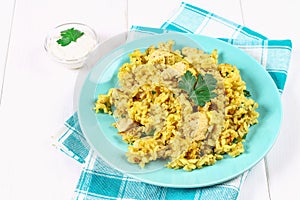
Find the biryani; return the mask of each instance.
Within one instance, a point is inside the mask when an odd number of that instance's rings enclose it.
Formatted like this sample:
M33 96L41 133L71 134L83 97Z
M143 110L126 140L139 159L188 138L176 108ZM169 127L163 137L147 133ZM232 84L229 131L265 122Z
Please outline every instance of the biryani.
M169 41L156 46L151 46L143 52L138 49L129 54L130 61L120 66L118 74L119 86L109 90L107 94L99 94L98 98L95 103L95 112L113 115L116 121L113 125L124 142L128 143L128 150L126 154L129 162L138 164L143 168L147 163L160 159L168 160L166 167L176 169L182 168L189 171L213 164L218 160L222 159L225 154L235 157L241 154L245 151L243 143L250 127L258 122L258 105L251 97L237 67L227 63L218 63L218 54L217 50L207 53L196 48L186 47L173 51L174 41Z

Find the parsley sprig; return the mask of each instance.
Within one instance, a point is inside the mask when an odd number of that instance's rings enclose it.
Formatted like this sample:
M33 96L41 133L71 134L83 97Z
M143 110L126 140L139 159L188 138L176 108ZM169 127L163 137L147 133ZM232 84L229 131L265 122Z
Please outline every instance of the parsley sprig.
M203 76L199 73L197 79L190 71L186 71L179 82L179 88L185 90L189 96L194 102L197 105L202 107L203 106L213 98L217 96L217 94L212 90L215 90L217 86L217 81L213 76L212 74L206 74Z
M61 45L61 46L65 46L69 45L72 41L74 42L83 35L84 35L84 32L82 32L76 29L72 28L62 31L61 32L61 38L57 40L57 43Z

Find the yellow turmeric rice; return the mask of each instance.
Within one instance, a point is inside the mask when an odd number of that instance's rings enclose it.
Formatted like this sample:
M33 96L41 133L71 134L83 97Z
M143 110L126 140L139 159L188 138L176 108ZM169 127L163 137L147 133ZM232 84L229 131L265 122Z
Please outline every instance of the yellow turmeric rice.
M101 112L114 115L117 123L113 123L124 142L128 143L128 150L126 154L129 162L138 164L143 168L147 163L160 159L168 159L167 168L182 169L189 171L205 166L212 165L218 160L222 159L224 154L235 157L244 152L243 143L251 125L258 123L257 119L259 115L256 109L259 105L251 98L238 69L230 64L224 63L219 64L217 49L208 54L201 50L195 48L185 47L179 50L173 50L174 41L168 41L157 46L150 46L144 53L137 49L129 54L130 62L124 64L120 67L118 75L119 81L119 87L110 89L108 94L99 94L94 108L96 113Z

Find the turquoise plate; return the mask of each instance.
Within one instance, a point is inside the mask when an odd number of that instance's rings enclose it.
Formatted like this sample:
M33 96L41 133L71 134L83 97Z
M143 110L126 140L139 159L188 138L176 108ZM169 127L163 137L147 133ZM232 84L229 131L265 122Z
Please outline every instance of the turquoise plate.
M166 33L162 34L144 37L127 43L119 47L100 59L94 66L86 78L79 95L78 112L80 125L85 136L88 142L98 155L109 164L113 167L141 181L160 186L180 188L185 188L204 187L224 182L237 176L251 168L261 160L272 147L278 135L281 123L282 113L281 100L275 84L271 78L260 64L251 57L239 49L217 39L204 36L185 34ZM209 53L214 49L218 49L219 57L219 63L229 63L235 65L239 68L242 78L247 83L247 88L251 93L253 99L258 102L259 106L258 111L260 115L258 124L250 128L245 144L245 152L236 158L226 156L214 165L189 172L182 170L174 170L163 167L163 164L158 162L148 166L144 169L140 169L138 165L128 163L125 154L127 146L111 125L115 121L113 117L105 114L95 114L93 107L99 93L103 94L108 92L111 87L117 87L117 75L119 67L125 62L129 61L127 56L135 49L144 50L151 45L156 45L160 42L165 42L171 39L175 41L174 49L180 49L185 46L196 47L200 48Z

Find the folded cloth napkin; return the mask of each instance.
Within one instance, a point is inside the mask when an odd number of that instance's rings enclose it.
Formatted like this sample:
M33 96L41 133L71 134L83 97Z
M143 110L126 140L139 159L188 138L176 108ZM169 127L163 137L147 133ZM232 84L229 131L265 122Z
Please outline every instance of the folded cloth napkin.
M74 193L73 199L174 199L198 199L202 200L215 199L225 200L237 199L242 184L247 176L247 172L230 181L220 184L203 188L181 189L169 188L156 186L144 183L127 176L109 166L91 150L80 128L76 112L65 123L65 125L55 139L55 146L63 152L83 165L83 170ZM236 46L255 58L267 71L273 79L277 86L280 94L283 92L288 70L292 46L290 40L269 40L264 36L245 27L189 4L181 3L176 13L158 29L138 26L133 26L132 31L154 34L171 31L184 32L205 35L218 38L235 46Z

